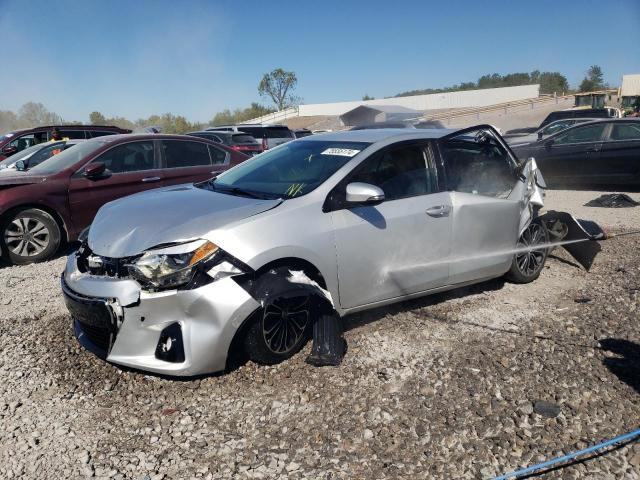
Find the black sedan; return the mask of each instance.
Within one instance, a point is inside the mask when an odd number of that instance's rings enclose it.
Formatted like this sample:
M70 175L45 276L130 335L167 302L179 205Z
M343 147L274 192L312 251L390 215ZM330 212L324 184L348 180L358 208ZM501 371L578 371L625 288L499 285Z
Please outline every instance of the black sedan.
M524 161L529 157L534 157L548 185L557 187L578 185L585 186L603 186L624 184L636 187L640 186L640 119L607 119L580 124L541 140L511 147L519 159Z

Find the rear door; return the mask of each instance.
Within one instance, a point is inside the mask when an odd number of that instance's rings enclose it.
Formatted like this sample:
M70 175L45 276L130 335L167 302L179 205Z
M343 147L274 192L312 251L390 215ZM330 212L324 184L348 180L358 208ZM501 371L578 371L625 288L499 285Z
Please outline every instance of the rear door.
M618 183L633 183L640 186L640 121L633 121L627 122L621 121L619 122L611 122L606 141L603 144L601 152L599 169L603 182Z
M450 283L455 284L498 276L506 272L510 266L519 234L520 215L523 207L522 198L512 198L511 194L519 181L517 174L517 163L500 139L488 128L472 128L441 139L440 146L447 178L447 188L451 192L452 212L452 228L450 274Z
M226 168L229 162L229 154L222 149L196 140L164 139L159 141L163 170L163 185L171 185L203 181L215 176Z
M449 269L448 262L451 240L450 194L439 190L433 150L429 142L424 141L398 144L388 147L365 160L333 190L332 195L344 198L347 183L362 182L380 187L385 192L385 201L376 205L354 205L338 202L342 207L330 212L334 229L338 269L340 304L344 308L353 308L403 297L447 284Z
M560 185L587 183L598 178L600 167L600 157L604 139L604 135L608 124L607 122L597 122L573 127L546 140L536 153L535 157L543 176L547 179Z
M77 228L83 228L91 223L99 208L107 202L132 194L161 186L163 172L159 167L159 160L155 152L154 142L150 140L140 140L117 145L104 152L89 163L104 163L108 171L107 175L100 179L89 179L83 176L86 165L72 176L69 187L69 200L72 218Z

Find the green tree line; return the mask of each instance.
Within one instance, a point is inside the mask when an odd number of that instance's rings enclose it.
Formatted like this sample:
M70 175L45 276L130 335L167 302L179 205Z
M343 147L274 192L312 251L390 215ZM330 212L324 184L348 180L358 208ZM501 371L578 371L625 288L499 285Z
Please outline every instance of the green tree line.
M536 84L540 84L540 93L549 94L556 93L561 94L569 91L569 85L566 77L559 72L542 72L535 70L529 73L524 72L512 73L504 75L497 73L489 74L481 76L476 82L463 82L449 87L439 88L432 88L408 91L397 94L396 97L459 91L481 89L495 88Z
M152 115L147 118L141 118L134 121L121 116L108 117L98 111L93 111L89 116L89 123L97 125L113 125L133 130L151 126L159 127L163 133L179 134L225 124L233 124L249 120L276 111L271 108L265 107L257 103L252 103L249 107L242 109L236 109L232 111L228 109L216 113L210 121L206 123L189 121L184 116L167 113L160 115ZM43 125L79 124L86 123L75 120L68 120L56 113L48 110L42 103L27 102L16 112L8 110L0 110L0 133Z

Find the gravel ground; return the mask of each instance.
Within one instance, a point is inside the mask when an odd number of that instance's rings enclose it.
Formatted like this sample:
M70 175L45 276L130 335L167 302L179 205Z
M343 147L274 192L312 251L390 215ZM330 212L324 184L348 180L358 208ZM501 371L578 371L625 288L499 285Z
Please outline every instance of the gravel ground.
M38 265L0 269L0 478L326 478L487 478L636 429L640 411L640 325L638 321L640 289L640 236L623 236L602 242L603 250L589 274L581 270L562 251L555 251L537 283L518 286L497 281L351 316L346 334L349 350L341 367L314 369L303 362L310 345L290 361L270 368L248 363L227 374L186 381L171 380L120 369L103 362L81 349L72 337L70 322L59 295L59 277L65 258ZM640 444L635 443L565 469L548 473L545 478L640 479ZM640 227L639 209L581 209L580 205L600 193L551 191L548 198L548 207L567 210L599 221L619 232Z

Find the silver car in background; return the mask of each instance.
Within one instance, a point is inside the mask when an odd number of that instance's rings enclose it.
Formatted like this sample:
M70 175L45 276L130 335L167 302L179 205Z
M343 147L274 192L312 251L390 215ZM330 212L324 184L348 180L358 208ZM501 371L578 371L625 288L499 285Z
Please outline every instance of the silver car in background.
M462 130L387 129L351 131L316 135L284 144L247 161L208 182L156 189L112 202L101 208L77 252L69 256L61 284L79 342L112 363L164 374L188 376L224 370L231 350L243 349L251 360L269 365L290 357L303 346L313 323L326 308L342 315L506 275L515 282L529 282L538 277L546 258L546 250L531 248L513 254L517 244L533 247L547 242L547 233L535 219L542 202L542 180L533 160L520 164L492 126L484 125Z

